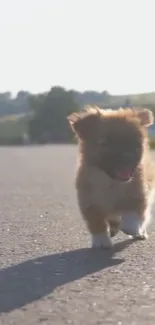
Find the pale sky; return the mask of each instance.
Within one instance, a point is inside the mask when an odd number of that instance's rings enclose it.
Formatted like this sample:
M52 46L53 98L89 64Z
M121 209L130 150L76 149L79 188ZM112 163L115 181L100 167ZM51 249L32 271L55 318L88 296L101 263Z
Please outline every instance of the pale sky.
M102 91L106 89L113 94L117 94L143 92L155 91L155 0L0 0L0 92L10 90L14 94L21 89L33 92L40 92L49 90L53 85L59 85L69 89Z

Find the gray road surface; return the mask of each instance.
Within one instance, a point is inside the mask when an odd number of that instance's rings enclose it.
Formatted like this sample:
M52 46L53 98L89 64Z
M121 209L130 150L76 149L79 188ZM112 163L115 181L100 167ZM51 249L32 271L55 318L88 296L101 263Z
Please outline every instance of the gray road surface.
M80 216L76 201L74 186L76 147L68 146L44 146L46 147L0 148L0 324L5 325L46 325L70 324L75 325L101 325L112 324L120 325L155 324L155 221L150 228L150 236L147 242L133 242L121 233L115 240L115 245L111 252L100 251L95 252L90 249L90 237Z

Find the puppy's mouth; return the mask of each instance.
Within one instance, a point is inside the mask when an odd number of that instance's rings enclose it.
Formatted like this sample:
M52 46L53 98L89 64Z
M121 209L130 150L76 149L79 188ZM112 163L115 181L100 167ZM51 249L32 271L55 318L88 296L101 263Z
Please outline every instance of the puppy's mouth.
M116 170L115 173L115 177L119 180L124 182L128 181L132 178L134 170L133 169L128 167L129 168L123 168L119 170Z

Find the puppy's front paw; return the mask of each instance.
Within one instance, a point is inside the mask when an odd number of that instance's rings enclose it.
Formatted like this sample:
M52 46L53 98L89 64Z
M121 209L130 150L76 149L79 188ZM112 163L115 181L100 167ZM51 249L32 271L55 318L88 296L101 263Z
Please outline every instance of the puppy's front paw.
M143 232L140 228L139 230L135 235L131 236L133 239L141 240L145 240L148 239L148 235L146 230L143 230Z
M145 225L145 221L142 221L139 217L139 216L135 214L130 214L132 215L127 215L123 218L122 222L121 229L124 233L130 236L131 238L139 240L145 240L149 237L148 236Z
M113 246L112 241L109 235L105 233L100 233L102 234L96 234L92 235L92 248L105 248L107 249L112 247Z

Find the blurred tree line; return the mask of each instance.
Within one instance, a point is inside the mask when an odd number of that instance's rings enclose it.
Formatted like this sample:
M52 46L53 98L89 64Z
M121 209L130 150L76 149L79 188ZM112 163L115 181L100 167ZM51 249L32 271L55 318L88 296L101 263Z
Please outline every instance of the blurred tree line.
M33 114L29 122L28 128L30 137L33 141L41 143L45 143L49 142L54 143L63 143L70 142L72 138L72 134L68 122L66 118L68 115L74 111L78 111L79 107L74 97L73 91L67 91L62 88L58 87L54 87L48 93L44 94L36 95L38 96L31 95L29 99L30 109Z
M151 93L123 96L114 96L105 91L101 92L91 91L80 92L73 90L67 90L59 86L51 88L48 92L35 95L25 91L20 91L14 99L10 92L0 93L0 144L21 143L29 138L29 141L33 143L67 143L73 141L73 136L66 117L71 113L80 109L85 105L89 104L94 105L98 105L103 108L111 107L111 108L116 109L120 107L134 106L141 107L147 107L155 111L155 93Z

